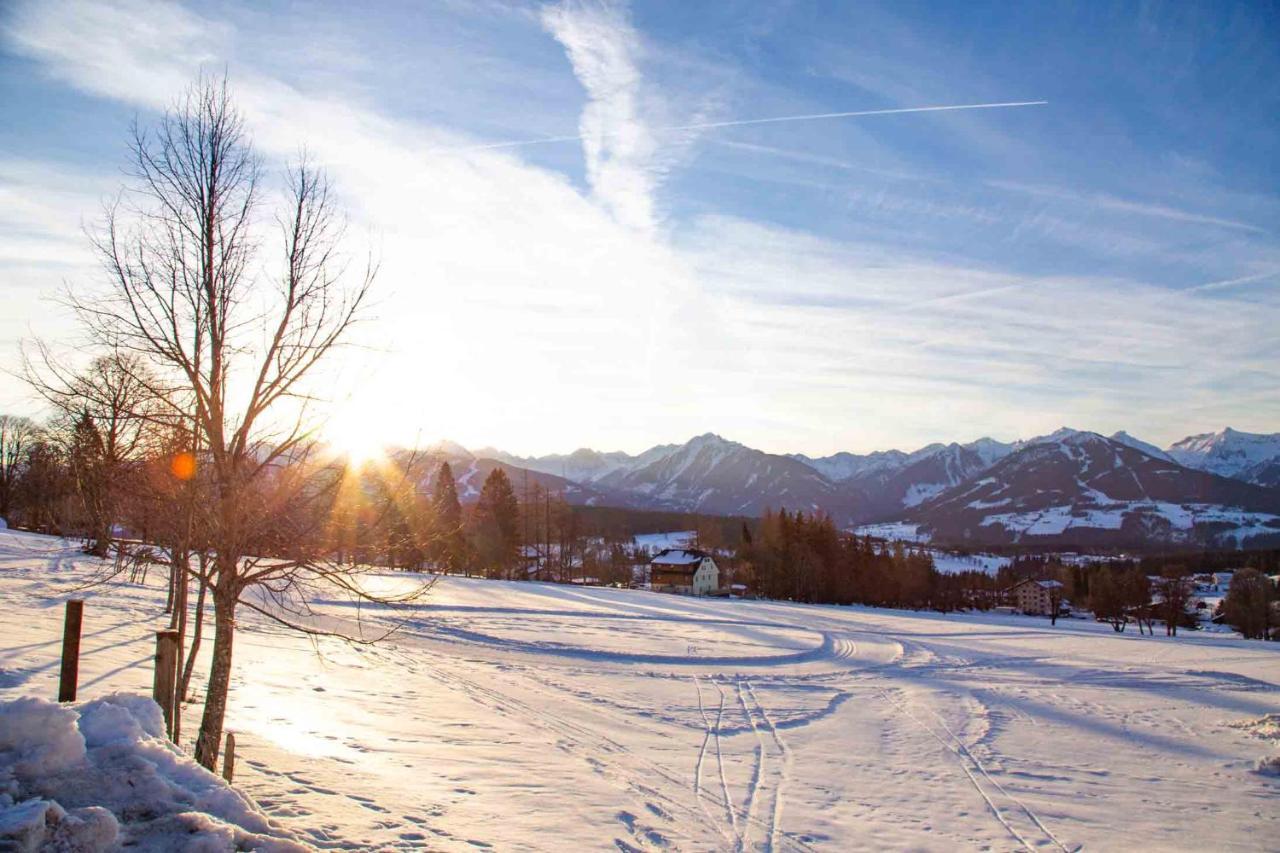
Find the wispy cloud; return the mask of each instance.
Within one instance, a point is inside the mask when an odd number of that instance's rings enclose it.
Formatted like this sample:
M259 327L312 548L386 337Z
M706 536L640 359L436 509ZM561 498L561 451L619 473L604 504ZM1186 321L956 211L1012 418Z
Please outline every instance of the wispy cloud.
M1279 418L1280 351L1270 331L1280 320L1276 299L1244 299L1234 288L1255 281L1263 292L1278 261L1248 207L1194 203L1198 196L1157 193L1131 200L1113 186L1044 204L1048 197L984 185L1007 173L933 157L941 120L926 115L842 124L819 100L745 87L724 99L729 114L801 120L700 120L693 86L638 32L625 7L607 3L559 4L518 22L536 49L538 106L507 114L481 97L470 111L486 113L472 126L439 117L429 91L387 104L364 78L336 90L323 52L302 54L289 70L261 61L261 28L235 25L237 5L218 24L192 8L135 0L126 4L35 0L5 10L5 45L79 91L146 111L166 104L201 67L227 68L259 149L276 165L305 143L332 172L352 214L352 235L373 234L383 260L374 330L377 358L355 357L325 377L367 410L394 412L406 431L523 451L553 450L584 442L632 449L713 428L773 449L852 449L919 444L957 433L1034 434L1069 422L1169 439L1184 431ZM0 160L0 196L14 208L0 215L0 274L30 291L92 280L44 263L80 241L77 225L95 214L98 190L119 180L115 160L88 171L27 155ZM534 113L550 127L579 119L588 188L578 186L573 149L487 148L484 139L533 136ZM995 161L1034 147L1002 143L999 108L942 112ZM967 84L934 70L927 86L872 90L882 103L944 104ZM489 86L519 93L520 63L501 65L498 48L465 73L495 64ZM733 138L689 152L689 140L710 129L744 126ZM1049 263L1018 263L1048 247L1076 262L1069 274ZM1172 258L1183 279L1137 274ZM1008 118L1046 119L1060 109L1056 106L1011 112ZM1143 271L1103 269L1100 258L1142 265ZM18 319L0 316L0 336L19 334ZM748 189L760 191L756 206L733 204ZM841 133L805 134L819 120ZM915 63L903 63L901 81L912 82ZM972 90L999 96L998 80ZM1204 422L1186 423L1187 410L1203 412Z
M542 18L544 26L564 47L576 75L589 96L581 114L579 136L565 139L582 140L588 179L596 197L623 225L650 230L655 224L655 192L661 170L656 156L658 145L643 115L643 78L639 64L641 41L630 21L628 11L621 3L567 1L544 8Z
M1161 204L1126 199L1103 193L1084 193L1060 187L1030 185L1011 181L994 180L989 182L991 186L1032 196L1082 204L1099 210L1130 214L1189 224L1208 225L1260 234L1267 233L1265 229L1246 222L1177 208Z
M49 3L18 2L10 5L3 26L4 38L15 51L38 60L61 56L62 61L45 64L48 73L82 90L118 97L127 93L132 102L162 108L202 64L224 63L230 54L232 30L220 22L194 14L177 4L152 0L123 0L110 4L53 0Z
M1218 291L1236 287L1240 285L1264 281L1280 277L1280 269L1274 268L1262 272L1203 283L1198 285L1182 288L1179 292L1185 294Z

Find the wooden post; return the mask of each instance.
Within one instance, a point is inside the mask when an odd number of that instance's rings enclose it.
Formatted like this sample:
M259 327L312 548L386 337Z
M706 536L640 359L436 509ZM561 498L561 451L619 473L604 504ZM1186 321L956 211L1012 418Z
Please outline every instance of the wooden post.
M179 634L174 630L156 631L155 668L153 686L153 697L164 713L167 734L172 740L174 733L174 714L176 698Z
M223 768L222 775L225 781L229 784L233 782L235 763L235 736L233 732L227 732L225 739L225 746L223 756Z
M66 602L58 700L60 702L72 702L76 700L78 679L78 666L84 601L80 599L71 599Z

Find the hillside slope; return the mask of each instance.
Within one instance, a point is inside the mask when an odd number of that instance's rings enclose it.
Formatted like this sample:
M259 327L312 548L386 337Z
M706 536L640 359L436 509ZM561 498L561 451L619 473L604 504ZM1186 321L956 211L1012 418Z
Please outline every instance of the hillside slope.
M1065 429L1044 438L1034 440L985 471L979 479L948 490L904 515L907 520L920 525L937 541L994 544L1022 543L1112 546L1134 546L1158 542L1262 545L1280 541L1280 491L1186 468L1098 434Z

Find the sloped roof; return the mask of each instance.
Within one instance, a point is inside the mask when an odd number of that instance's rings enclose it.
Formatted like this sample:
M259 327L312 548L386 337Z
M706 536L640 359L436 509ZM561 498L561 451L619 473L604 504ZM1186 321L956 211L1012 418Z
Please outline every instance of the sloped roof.
M663 566L684 566L695 565L711 555L703 551L695 549L665 549L652 558L651 564Z
M1062 588L1064 584L1055 580L1042 580L1027 578L1012 585L1009 589L1011 591L1028 584L1034 584L1044 589L1048 590Z

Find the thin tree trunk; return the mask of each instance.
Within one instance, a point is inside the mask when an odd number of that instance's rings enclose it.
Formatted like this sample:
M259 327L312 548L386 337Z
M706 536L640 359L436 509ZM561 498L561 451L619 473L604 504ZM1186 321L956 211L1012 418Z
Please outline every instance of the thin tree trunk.
M171 548L169 566L167 598L164 613L170 614L169 629L175 629L180 620L178 605L178 580L180 575L185 583L185 574L187 555Z
M222 737L232 666L232 657L235 627L234 615L237 598L235 590L224 587L214 589L215 636L209 682L206 691L204 711L195 751L195 761L211 771L215 771ZM225 583L230 586L229 578Z
M188 577L190 555L183 551L180 559L176 558L171 561L171 578L179 585L173 594L175 615L171 617L170 628L177 630L178 638L177 660L181 663L184 659L184 648L186 640L187 610L189 582ZM179 679L173 706L173 741L180 744L182 704L186 696L185 689Z
M192 643L188 652L180 686L181 696L185 698L188 694L190 681L201 643L207 588L206 559L205 554L200 554L199 561L201 566L200 577L200 584L197 597Z

